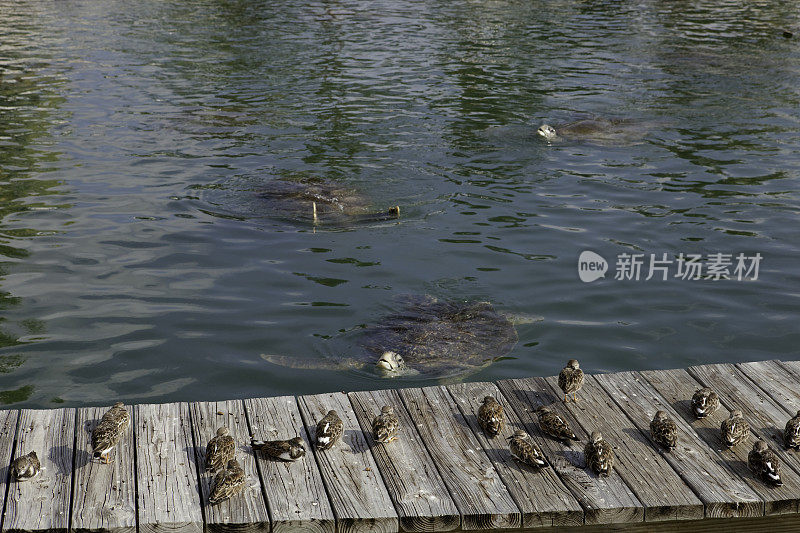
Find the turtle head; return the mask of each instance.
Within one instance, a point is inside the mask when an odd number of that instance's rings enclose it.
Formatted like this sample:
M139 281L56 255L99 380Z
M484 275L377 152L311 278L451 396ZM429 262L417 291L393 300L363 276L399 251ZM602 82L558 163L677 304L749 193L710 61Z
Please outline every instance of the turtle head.
M543 124L538 128L537 133L543 137L547 140L554 140L557 136L556 130L551 126L547 124Z
M405 362L401 355L393 351L385 351L378 360L376 366L385 373L394 373L405 369L406 367Z
M384 377L414 376L419 374L420 371L409 366L405 362L403 358L399 353L392 351L384 351L376 363L377 367Z

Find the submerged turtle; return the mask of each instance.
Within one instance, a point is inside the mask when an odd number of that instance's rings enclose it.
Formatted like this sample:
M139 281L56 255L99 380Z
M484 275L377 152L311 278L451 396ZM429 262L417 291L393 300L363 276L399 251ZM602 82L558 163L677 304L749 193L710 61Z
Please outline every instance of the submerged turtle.
M356 357L334 361L328 360L308 360L264 354L262 358L273 363L296 368L336 369L376 367L379 373L386 377L421 374L438 378L450 378L475 372L505 356L515 345L518 339L516 330L509 318L497 312L490 302L472 302L445 300L425 296L421 297L409 297L399 311L385 316L376 324L364 330L359 343L364 350Z
M548 141L566 140L571 141L586 141L592 143L604 145L631 144L642 142L642 138L649 128L644 124L635 122L629 119L613 119L591 118L554 126L542 124L536 133Z
M257 196L266 202L271 214L277 216L299 221L306 221L314 224L329 225L340 225L386 221L398 218L400 213L399 205L383 211L372 211L370 203L365 197L354 190L329 181L319 180L307 180L295 181L276 179L268 183L266 187L257 192Z

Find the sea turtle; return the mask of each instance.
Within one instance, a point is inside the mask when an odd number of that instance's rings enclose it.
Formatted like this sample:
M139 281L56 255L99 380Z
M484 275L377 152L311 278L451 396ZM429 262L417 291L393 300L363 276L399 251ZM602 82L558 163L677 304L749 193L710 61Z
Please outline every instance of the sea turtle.
M398 218L400 213L399 205L383 211L372 211L370 202L355 190L330 181L315 179L296 180L276 179L269 182L256 193L258 198L263 200L269 215L300 221L310 222L315 225L345 225L355 223L364 223L384 221Z
M562 140L573 141L583 141L596 144L608 145L634 144L642 142L642 138L649 128L646 124L635 122L629 119L616 119L590 118L554 126L543 124L537 129L537 134L549 142Z
M481 301L440 300L429 296L407 297L398 311L387 315L362 331L358 343L362 349L357 356L332 360L306 360L283 356L262 354L262 358L272 363L295 368L338 369L362 369L372 366L384 377L420 375L443 379L451 379L475 372L506 355L518 341L516 329L509 318L497 312L490 302Z

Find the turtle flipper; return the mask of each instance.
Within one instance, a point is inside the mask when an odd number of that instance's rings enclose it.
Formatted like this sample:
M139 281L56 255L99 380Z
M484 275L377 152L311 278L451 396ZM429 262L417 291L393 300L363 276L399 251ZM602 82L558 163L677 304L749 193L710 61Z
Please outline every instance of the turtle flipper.
M343 370L363 368L366 364L365 362L350 360L313 359L270 354L260 354L261 358L270 363L277 365L296 369L319 370L332 370L339 371Z

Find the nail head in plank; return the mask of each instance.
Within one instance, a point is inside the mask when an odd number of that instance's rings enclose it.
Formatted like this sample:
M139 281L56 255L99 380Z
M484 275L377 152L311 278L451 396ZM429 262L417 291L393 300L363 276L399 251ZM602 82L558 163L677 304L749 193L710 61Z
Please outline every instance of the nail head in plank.
M203 523L201 504L188 405L184 403L165 404L145 404L135 406L137 461L137 476L138 520L140 533L202 533Z
M452 398L444 386L400 390L400 394L414 423L450 492L462 516L462 530L515 528L521 526L521 514L519 509Z
M24 410L20 412L20 425L17 431L17 444L13 459L33 451L37 453L42 469L38 476L25 482L17 482L12 478L7 497L6 515L3 524L3 531L67 531L69 527L69 509L72 480L72 468L75 431L75 409L56 409L52 410ZM4 443L9 452L13 437L13 427L12 432ZM7 411L3 414L15 420L17 412Z
M702 419L696 419L691 404L691 399L695 391L702 386L685 369L648 371L640 373L672 406L675 411L692 427L700 438L711 448L717 451L731 468L746 481L751 488L765 501L765 515L797 513L800 500L800 478L797 473L790 469L784 469L783 475L784 487L773 487L754 477L747 465L748 455L758 435L754 433L747 442L728 449L722 441L720 427L722 423L729 415L728 409L721 405L717 411Z
M498 382L499 387L532 438L537 441L564 484L584 508L586 524L603 524L639 522L644 520L644 506L619 476L597 477L586 467L582 451L588 435L550 387L542 378L506 380ZM566 444L544 435L541 431L535 411L539 405L549 406L564 418L582 442Z
M642 377L631 372L600 374L586 379L596 379L645 436L660 450L663 456L703 502L706 508L706 517L743 517L762 516L764 512L764 502L735 472L725 465L720 455L706 445L694 431L660 394ZM679 434L677 447L668 452L661 449L651 438L649 425L657 410L664 410L676 422Z
M396 390L353 392L348 395L354 410L399 516L401 529L405 531L449 531L459 529L461 522L461 516L417 431ZM372 430L372 421L384 405L392 406L401 424L397 439L385 444L376 442Z
M309 435L315 435L316 423L332 409L337 411L344 424L343 433L339 441L333 447L326 450L319 450L312 446L337 520L338 533L367 531L378 532L397 532L399 525L398 516L348 399L342 392L298 397L298 403Z
M579 394L579 403L569 402L566 406L588 434L595 430L601 431L605 438L615 449L616 460L615 469L645 506L645 521L701 519L704 515L704 505L649 441L636 427L614 401L595 380L587 378ZM545 380L557 396L560 392L557 376Z
M483 447L522 513L522 528L583 525L584 513L582 508L569 490L564 485L552 467L534 468L519 463L510 453L508 441L516 429L525 429L509 404L495 384L487 382L453 384L447 387L476 437ZM507 423L496 437L489 438L482 429L476 416L485 396L493 396L503 407Z
M132 406L125 406L132 420L118 444L109 455L110 464L104 464L92 457L91 432L109 407L82 408L77 410L76 423L76 450L74 458L74 485L72 501L72 519L71 530L79 532L102 530L106 532L121 533L136 532L136 500L134 432L135 424Z
M286 462L268 459L260 452L255 453L266 495L274 533L301 531L324 533L335 531L335 520L316 461L311 450L312 443L305 429L295 398L291 396L251 399L244 400L251 435L257 440L268 440L289 439L298 436L304 440L307 452L304 457L295 462Z

